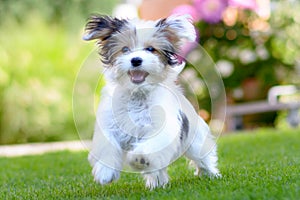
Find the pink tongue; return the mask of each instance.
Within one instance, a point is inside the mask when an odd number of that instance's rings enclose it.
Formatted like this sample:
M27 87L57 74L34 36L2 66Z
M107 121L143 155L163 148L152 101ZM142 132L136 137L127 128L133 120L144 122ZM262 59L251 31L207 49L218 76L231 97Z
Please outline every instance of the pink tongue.
M138 70L133 70L129 72L130 78L131 76L131 81L134 83L141 83L145 81L145 79L149 74L147 72Z

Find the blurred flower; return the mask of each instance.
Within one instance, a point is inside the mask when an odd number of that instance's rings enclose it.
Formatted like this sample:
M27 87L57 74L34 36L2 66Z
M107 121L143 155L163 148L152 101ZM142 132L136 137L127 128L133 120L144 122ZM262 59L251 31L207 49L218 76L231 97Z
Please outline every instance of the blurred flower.
M223 19L224 23L228 26L234 26L236 23L238 19L238 9L234 7L228 6L230 7L227 7L223 14Z
M262 60L267 60L269 57L270 56L268 51L265 46L261 45L258 45L255 50L258 57Z
M182 15L187 14L191 15L193 19L193 21L198 21L200 19L199 15L197 11L194 7L194 6L189 5L185 4L181 5L175 8L171 13L174 14Z
M227 4L227 0L194 0L194 2L195 6L198 11L201 18L202 19L207 22L210 23L216 23L220 21L221 20L223 11L226 9Z
M248 9L253 10L257 9L257 4L256 0L228 0L228 2L229 6L236 7L244 9Z
M247 64L255 62L257 60L257 56L255 52L250 49L246 49L242 50L239 54L239 58L241 63L246 65Z
M227 78L232 74L234 70L234 66L232 62L225 60L219 60L216 64L218 70L223 78Z

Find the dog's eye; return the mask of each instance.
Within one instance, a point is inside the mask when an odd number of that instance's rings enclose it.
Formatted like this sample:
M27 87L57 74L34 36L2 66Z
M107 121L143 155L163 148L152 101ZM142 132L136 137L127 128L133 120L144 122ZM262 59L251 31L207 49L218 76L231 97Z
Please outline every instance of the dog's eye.
M155 51L155 48L151 46L147 46L149 47L145 48L146 51L153 52Z
M126 53L130 51L129 47L125 46L126 47L123 47L121 51L124 53Z

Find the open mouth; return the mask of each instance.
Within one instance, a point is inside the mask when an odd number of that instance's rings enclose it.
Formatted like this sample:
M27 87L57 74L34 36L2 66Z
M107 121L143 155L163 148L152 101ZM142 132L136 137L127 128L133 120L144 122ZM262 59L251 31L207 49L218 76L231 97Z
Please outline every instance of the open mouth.
M131 70L127 72L129 73L128 74L130 78L133 83L138 84L144 82L146 78L149 74L150 73L140 70Z

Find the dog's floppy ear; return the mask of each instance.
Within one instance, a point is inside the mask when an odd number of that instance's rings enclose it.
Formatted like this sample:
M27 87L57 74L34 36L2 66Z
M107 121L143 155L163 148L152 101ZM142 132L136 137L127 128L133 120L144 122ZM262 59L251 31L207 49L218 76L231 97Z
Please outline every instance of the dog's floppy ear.
M194 42L196 39L196 32L194 27L192 23L192 17L189 15L171 15L170 17L163 19L159 20L156 25L156 27L159 27L159 31L164 33L169 41L173 43L177 43L180 47L186 43L187 42Z
M85 33L83 37L83 39L88 41L89 40L98 39L102 41L103 41L107 39L114 33L119 31L127 22L126 20L116 19L118 18L112 18L108 16L98 15L92 15L88 20L88 21L85 27Z

